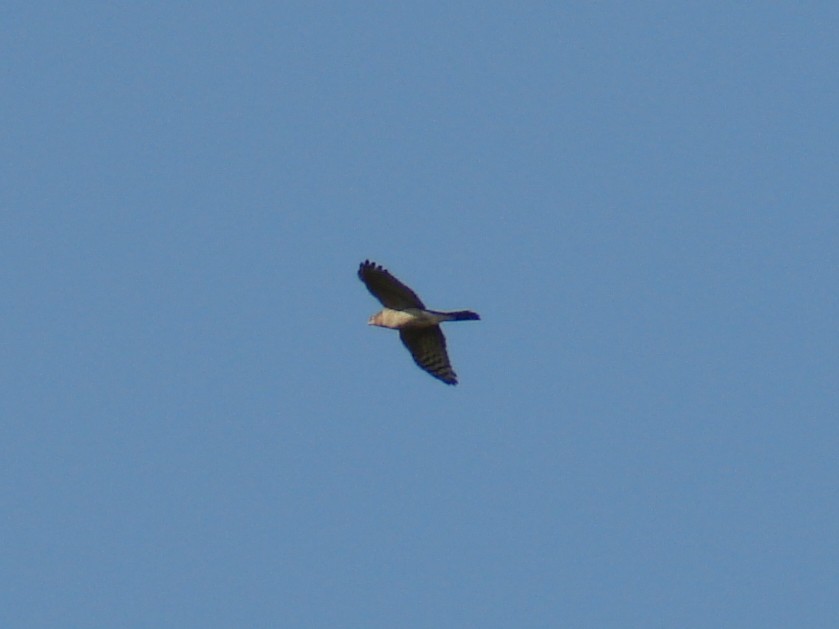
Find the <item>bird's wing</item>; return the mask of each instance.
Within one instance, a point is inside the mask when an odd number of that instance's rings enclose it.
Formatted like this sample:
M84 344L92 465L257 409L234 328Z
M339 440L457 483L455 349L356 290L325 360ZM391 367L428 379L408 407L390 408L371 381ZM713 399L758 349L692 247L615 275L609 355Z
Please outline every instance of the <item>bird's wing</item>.
M415 293L379 265L366 260L359 265L358 276L365 284L370 292L387 308L402 310L408 308L425 308L424 304Z
M414 360L418 366L433 376L448 384L453 385L457 384L457 377L451 366L446 349L446 340L439 326L420 328L409 328L400 330L400 339L411 353Z

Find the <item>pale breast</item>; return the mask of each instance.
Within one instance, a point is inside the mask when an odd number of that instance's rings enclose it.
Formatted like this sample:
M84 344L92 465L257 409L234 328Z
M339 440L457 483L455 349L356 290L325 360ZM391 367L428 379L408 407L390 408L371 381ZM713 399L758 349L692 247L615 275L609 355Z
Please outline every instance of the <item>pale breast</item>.
M435 325L437 321L434 317L422 310L417 309L399 310L386 309L385 309L370 318L370 323L378 326L397 329L416 327L426 327L431 325Z

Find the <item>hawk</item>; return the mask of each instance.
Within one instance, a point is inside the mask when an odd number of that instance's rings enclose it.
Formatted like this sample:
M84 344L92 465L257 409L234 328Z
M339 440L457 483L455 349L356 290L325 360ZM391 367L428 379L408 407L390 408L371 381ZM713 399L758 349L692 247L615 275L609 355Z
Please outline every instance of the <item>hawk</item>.
M377 298L384 306L383 310L370 317L367 324L399 330L400 339L410 352L417 365L434 377L450 385L457 385L457 377L451 366L446 349L446 341L439 324L446 321L479 320L479 314L468 310L447 312L428 310L416 294L381 266L366 260L359 265L358 276L373 296Z

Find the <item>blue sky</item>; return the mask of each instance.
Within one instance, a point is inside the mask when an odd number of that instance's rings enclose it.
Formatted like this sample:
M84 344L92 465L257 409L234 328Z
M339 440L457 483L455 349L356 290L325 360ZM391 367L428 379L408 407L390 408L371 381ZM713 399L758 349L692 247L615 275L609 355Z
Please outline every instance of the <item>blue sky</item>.
M2 153L0 213L2 299L0 625L10 627L839 627L839 364L838 9L826 3L530 3L132 3L7 3L0 21ZM449 388L417 369L393 332L365 325L378 306L354 274L365 257L383 264L434 307L478 310L483 321L448 325L449 350L462 384Z

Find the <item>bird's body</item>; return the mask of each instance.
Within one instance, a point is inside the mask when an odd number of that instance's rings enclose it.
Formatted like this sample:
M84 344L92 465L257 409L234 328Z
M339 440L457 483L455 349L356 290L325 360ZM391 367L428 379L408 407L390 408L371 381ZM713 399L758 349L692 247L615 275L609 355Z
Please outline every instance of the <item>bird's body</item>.
M480 319L476 314L469 311L449 312L442 312L413 308L402 310L385 309L370 317L367 324L394 329L419 328L434 326L446 321L467 320Z
M368 324L393 329L398 329L403 343L411 353L417 365L433 376L448 384L457 384L457 377L450 364L446 349L446 341L438 324L447 321L470 320L480 319L479 315L470 311L458 311L448 312L428 310L416 294L379 265L366 260L359 267L358 275L370 291L386 308L369 318Z

